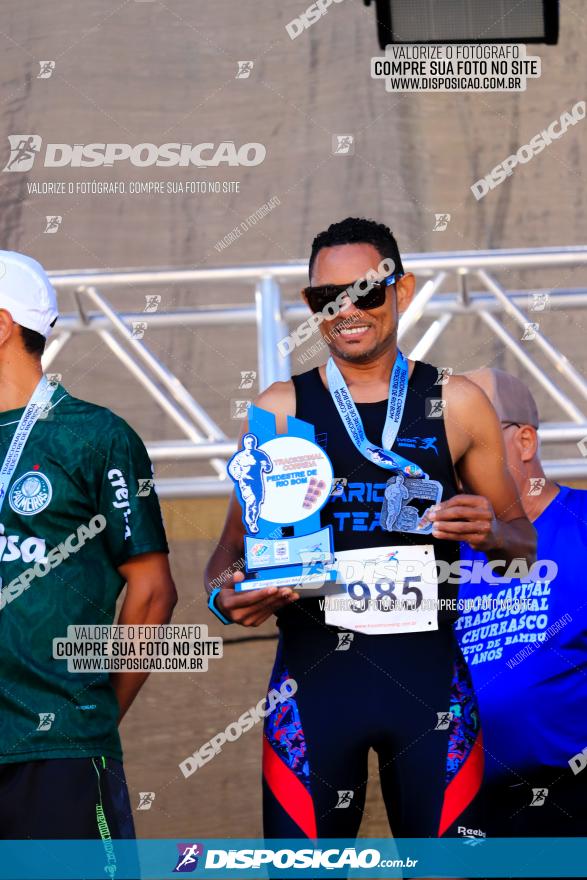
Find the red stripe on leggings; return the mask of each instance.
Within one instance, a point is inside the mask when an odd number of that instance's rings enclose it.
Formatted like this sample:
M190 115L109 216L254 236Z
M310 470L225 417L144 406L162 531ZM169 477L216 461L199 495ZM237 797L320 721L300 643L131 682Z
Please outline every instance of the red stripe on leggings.
M480 788L483 774L484 756L481 731L479 733L473 747L463 765L446 788L444 798L438 834L440 838L473 800Z
M286 812L309 839L317 839L317 829L313 801L308 791L292 770L287 766L273 749L265 736L263 742L263 773L269 787L275 797Z

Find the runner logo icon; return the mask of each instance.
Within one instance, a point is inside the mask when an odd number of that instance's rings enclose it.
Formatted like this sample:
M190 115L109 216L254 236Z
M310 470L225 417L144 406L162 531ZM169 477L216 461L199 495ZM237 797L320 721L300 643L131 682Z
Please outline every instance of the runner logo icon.
M39 722L36 731L46 731L50 730L53 723L55 719L55 713L47 712L38 713L39 718Z
M202 844L198 843L181 843L177 844L178 852L177 864L173 870L174 873L184 873L196 871L199 859L203 854L204 849Z
M47 508L52 498L52 487L50 482L44 474L34 471L30 471L21 476L13 485L9 493L9 505L15 513L25 516L30 516L38 513Z
M32 168L37 154L40 150L42 142L42 138L38 135L8 135L11 150L9 159L3 171L20 172L28 171Z

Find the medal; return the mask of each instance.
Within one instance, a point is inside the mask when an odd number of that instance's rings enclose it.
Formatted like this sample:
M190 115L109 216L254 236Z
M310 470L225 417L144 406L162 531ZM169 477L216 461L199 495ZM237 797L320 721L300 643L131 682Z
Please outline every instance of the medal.
M429 508L440 501L443 489L442 484L435 480L430 480L427 475L419 466L391 450L396 439L404 410L408 384L408 361L399 349L390 378L385 425L382 434L382 447L370 442L366 436L361 418L342 375L331 357L327 363L326 372L329 389L334 403L350 438L357 449L365 458L378 466L395 472L386 485L380 518L381 528L386 531L426 534L432 532L432 523L424 519L424 515Z
M384 493L384 499L380 516L380 523L383 530L392 532L404 532L422 534L431 534L433 523L423 519L426 511L441 500L443 489L442 484L435 480L405 477L401 472L388 479Z

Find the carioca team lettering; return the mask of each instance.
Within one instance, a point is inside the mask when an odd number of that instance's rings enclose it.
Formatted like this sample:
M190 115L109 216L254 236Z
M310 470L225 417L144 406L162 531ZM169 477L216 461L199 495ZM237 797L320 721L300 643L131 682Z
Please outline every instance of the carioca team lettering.
M366 531L381 530L380 515L379 508L384 499L385 483L357 482L349 482L338 494L330 499L330 509L335 533L349 531Z

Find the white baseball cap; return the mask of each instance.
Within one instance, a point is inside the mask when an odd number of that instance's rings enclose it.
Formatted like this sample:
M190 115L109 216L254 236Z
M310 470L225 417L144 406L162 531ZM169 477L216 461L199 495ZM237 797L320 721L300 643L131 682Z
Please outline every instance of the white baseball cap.
M6 309L11 315L14 321L21 326L37 332L47 339L51 331L51 327L59 315L55 291L43 267L36 260L17 252L0 250L0 309Z

